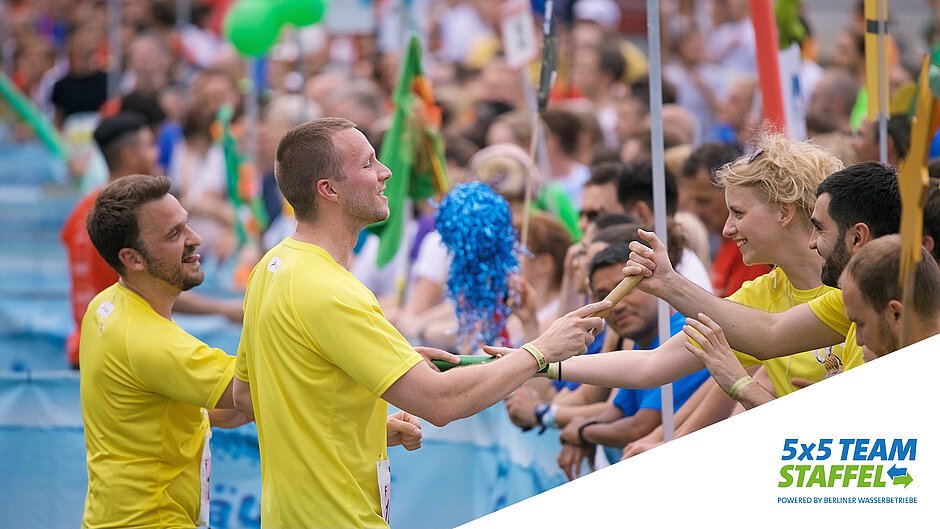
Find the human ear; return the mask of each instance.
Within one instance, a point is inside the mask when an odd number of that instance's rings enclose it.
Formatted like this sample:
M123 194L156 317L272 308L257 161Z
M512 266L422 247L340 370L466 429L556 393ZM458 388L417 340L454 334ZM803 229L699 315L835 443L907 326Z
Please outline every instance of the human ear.
M131 248L123 248L118 252L118 257L126 270L139 271L143 271L146 267L146 263L139 251Z
M316 190L319 195L328 200L335 201L338 197L338 193L332 181L328 178L324 178L316 182Z

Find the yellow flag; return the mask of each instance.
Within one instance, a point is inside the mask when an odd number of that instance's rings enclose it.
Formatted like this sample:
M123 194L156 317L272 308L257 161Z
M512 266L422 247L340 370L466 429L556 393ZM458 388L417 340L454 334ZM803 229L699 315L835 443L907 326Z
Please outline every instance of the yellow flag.
M878 119L879 110L883 109L887 113L888 103L887 72L879 69L879 24L886 23L888 14L887 0L864 0L864 10L866 26L865 37L866 85L868 108L868 119L873 122ZM882 41L882 50L885 45ZM881 100L882 106L878 107Z
M911 145L908 155L901 165L899 176L899 181L902 203L901 231L902 245L899 277L898 281L905 298L902 302L905 308L909 308L913 297L915 268L921 257L921 251L923 220L923 206L926 199L929 182L926 166L926 157L932 137L931 123L933 114L933 99L929 86L929 58L926 54L923 59L918 86L916 114L912 120L911 133ZM902 346L907 345L909 311L905 311L902 326Z

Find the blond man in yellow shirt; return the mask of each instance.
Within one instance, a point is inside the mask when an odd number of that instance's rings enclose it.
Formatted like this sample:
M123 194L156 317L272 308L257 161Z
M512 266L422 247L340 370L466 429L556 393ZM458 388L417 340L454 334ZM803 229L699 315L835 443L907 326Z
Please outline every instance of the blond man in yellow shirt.
M433 370L385 318L374 295L346 270L361 229L390 215L384 190L391 173L376 157L373 147L352 122L338 118L323 118L298 126L283 136L277 150L275 172L278 186L294 210L298 224L295 233L270 250L253 270L246 292L244 329L237 356L235 396L240 409L253 413L258 426L262 473L261 523L264 528L330 528L387 527L391 476L386 447L397 443L386 426L387 403L438 425L466 417L500 401L547 363L584 352L603 320L590 316L611 302L594 303L558 319L545 333L522 348L508 351L497 362L441 372Z

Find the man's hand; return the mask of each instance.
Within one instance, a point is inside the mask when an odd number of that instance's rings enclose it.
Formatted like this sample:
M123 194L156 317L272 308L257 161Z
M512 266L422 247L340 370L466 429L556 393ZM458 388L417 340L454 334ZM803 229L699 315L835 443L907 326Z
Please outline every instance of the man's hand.
M535 415L535 408L543 401L538 396L535 390L526 386L522 386L509 395L504 401L511 421L516 426L522 428L530 428L538 426Z
M623 449L621 461L622 461L656 447L662 444L662 440L653 440L644 438L628 444Z
M458 356L446 351L437 348L418 346L420 347L415 347L415 351L419 353L425 360L432 370L440 372L440 369L431 360L440 360L454 364L459 364L460 360Z
M547 362L555 362L564 360L572 356L586 353L587 346L594 342L594 332L603 329L603 320L593 315L611 306L610 301L600 301L579 308L555 320L548 329L532 342L543 354Z
M565 473L569 480L573 480L581 476L582 461L587 458L591 471L595 470L594 461L594 457L596 450L596 445L584 445L562 444L562 449L558 457L558 462L559 466Z
M659 297L663 296L667 283L678 275L675 271L669 259L666 248L654 233L640 229L638 232L639 236L650 243L650 247L636 241L630 243L629 248L631 249L630 258L623 270L624 277L639 274L645 277L638 285L641 290Z
M421 447L422 435L420 420L415 416L409 414L403 411L399 411L387 417L386 427L387 431L387 447L401 445L407 450L412 451Z
M593 333L603 328L603 319L593 315L612 306L610 301L599 301L579 308L555 320L546 331L536 339L531 341L542 353L548 363L561 361L576 355L585 353L589 344L593 343L595 337ZM514 349L484 345L483 350L488 354L499 357L509 354Z
M560 436L561 443L577 445L583 444L578 434L580 427L589 421L591 418L579 416L572 419L562 430Z

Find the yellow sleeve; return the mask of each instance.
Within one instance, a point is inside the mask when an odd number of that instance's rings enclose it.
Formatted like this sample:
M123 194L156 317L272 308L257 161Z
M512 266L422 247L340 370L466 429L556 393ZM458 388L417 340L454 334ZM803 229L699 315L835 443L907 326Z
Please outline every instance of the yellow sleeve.
M216 348L210 347L184 331L175 324L166 320L141 327L139 334L134 335L134 343L128 343L128 356L132 369L144 386L155 393L196 406L213 409L233 376L235 358Z
M823 295L808 302L809 307L818 318L827 325L844 336L848 335L851 324L845 313L845 308L841 290L836 289L830 291Z
M423 359L383 315L374 296L370 291L360 284L347 284L334 289L330 295L312 296L298 301L297 306L310 340L316 345L314 349L360 384L375 396L381 396L397 379ZM329 318L324 318L323 314L329 314Z

